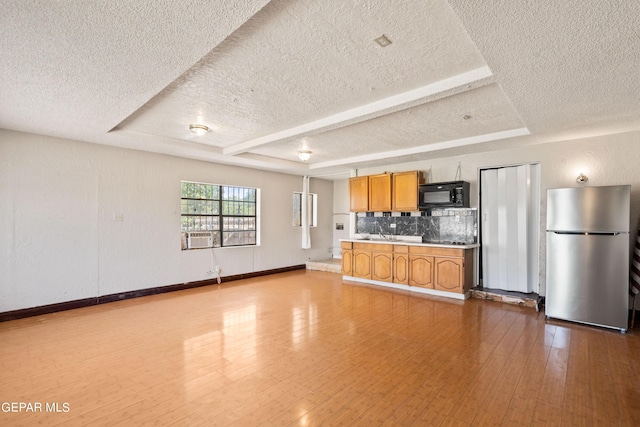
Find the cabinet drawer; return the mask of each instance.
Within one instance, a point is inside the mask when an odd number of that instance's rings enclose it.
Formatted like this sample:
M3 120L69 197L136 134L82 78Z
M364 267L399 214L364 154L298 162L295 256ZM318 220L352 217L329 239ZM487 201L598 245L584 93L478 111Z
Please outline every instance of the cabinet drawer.
M353 249L366 250L381 252L393 252L393 245L389 244L364 243L358 243L353 243Z
M435 256L461 257L465 256L464 255L464 249L448 248L431 247L417 246L409 246L409 254L419 254Z
M353 242L341 242L341 249L345 249L347 250L352 249Z
M393 245L393 252L396 253L408 253L408 246L404 245Z

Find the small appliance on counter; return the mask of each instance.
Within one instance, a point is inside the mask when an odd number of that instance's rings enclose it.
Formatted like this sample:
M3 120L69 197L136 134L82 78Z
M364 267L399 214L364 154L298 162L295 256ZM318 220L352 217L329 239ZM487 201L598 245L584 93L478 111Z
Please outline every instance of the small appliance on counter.
M468 208L470 204L469 198L470 186L469 182L463 181L452 181L454 182L432 183L419 185L419 209L438 208Z

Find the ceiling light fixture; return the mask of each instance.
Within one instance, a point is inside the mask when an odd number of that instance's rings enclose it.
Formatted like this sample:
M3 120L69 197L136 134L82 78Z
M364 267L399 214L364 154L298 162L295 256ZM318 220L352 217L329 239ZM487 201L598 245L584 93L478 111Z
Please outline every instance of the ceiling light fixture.
M208 126L197 124L190 124L189 127L190 131L195 134L199 136L202 136L206 134L209 130Z
M577 178L576 177L576 182L582 184L587 182L588 181L588 177L582 173L581 172Z
M381 36L373 40L381 47L385 47L391 44L392 43L385 35L381 35Z
M310 158L312 152L308 150L301 150L299 151L298 152L298 156L300 160L304 161L308 161Z

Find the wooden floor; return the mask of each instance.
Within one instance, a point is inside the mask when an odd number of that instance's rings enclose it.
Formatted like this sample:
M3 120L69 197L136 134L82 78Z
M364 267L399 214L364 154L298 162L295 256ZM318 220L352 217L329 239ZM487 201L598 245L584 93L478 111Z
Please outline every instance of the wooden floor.
M399 292L342 281L339 274L302 270L287 273L0 323L0 426L26 425L189 425L279 426L296 425L492 426L565 425L640 425L640 328L623 333L546 319L533 309L477 299L459 301ZM6 412L30 402L33 412Z

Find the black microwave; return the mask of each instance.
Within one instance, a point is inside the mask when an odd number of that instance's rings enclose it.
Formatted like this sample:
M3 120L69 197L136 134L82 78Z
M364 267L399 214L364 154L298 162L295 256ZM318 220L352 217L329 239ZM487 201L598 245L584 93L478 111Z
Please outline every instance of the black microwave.
M423 184L419 186L419 209L436 208L440 207L445 208L455 207L464 208L470 206L469 199L470 183L463 181L455 181L450 182Z

